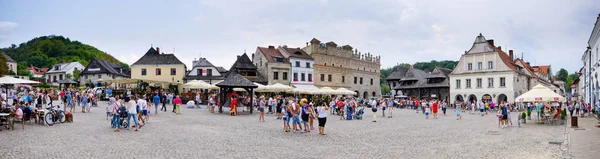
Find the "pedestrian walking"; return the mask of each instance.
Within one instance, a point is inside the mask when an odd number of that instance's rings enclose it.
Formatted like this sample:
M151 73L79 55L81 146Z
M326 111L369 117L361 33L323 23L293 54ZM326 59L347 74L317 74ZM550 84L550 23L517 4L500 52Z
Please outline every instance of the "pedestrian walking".
M133 96L131 96L129 101L127 104L127 108L126 108L128 116L127 121L129 124L132 118L135 124L135 131L138 131L138 129L142 128L137 119L138 113L137 111L138 103L135 101ZM133 126L132 124L131 126Z
M173 102L176 107L176 114L178 115L182 114L180 112L180 105L182 104L182 100L180 98L178 94L175 99L174 98Z
M318 116L319 132L320 135L325 135L325 134L324 130L327 119L327 114L326 114L329 108L328 107L326 104L326 102L322 102L318 108L317 107Z
M430 108L431 107L428 106L424 107L425 111L424 110L425 114L425 119L429 119Z
M437 101L433 101L432 108L433 115L433 119L438 119L437 117L438 109L438 105Z
M158 93L155 93L153 99L155 111L155 115L157 115L159 105L160 101L160 98Z
M463 119L462 118L462 117L460 113L461 113L461 111L460 106L455 108L457 109L455 110L456 112L457 120Z
M260 113L259 116L259 123L260 121L264 122L264 112L266 101L265 102L265 98L266 97L262 96L260 98L259 104L259 108L258 108Z
M373 120L372 122L376 122L376 116L378 115L376 115L378 108L378 106L376 100L373 100L372 104L372 108Z

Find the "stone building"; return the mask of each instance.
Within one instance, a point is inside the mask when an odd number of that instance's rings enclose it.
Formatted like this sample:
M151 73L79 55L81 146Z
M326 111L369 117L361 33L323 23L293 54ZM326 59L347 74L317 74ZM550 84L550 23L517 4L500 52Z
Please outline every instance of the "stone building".
M322 43L314 37L307 46L302 49L314 59L313 67L315 76L314 85L318 87L330 87L334 89L340 88L342 87L357 92L358 96L364 98L377 97L381 96L380 85L380 57L367 53L363 53L353 49L350 45L339 46L333 42Z
M254 54L252 54L252 60L254 64L258 70L261 74L265 75L268 80L268 86L276 83L280 83L285 85L289 85L290 83L289 75L290 71L290 62L284 57L280 51L273 46L265 47L257 47L257 48Z
M314 87L314 71L313 67L314 63L314 59L304 51L299 48L290 48L285 45L277 48L281 53L290 63L290 69L292 77L290 79L290 84L297 87Z

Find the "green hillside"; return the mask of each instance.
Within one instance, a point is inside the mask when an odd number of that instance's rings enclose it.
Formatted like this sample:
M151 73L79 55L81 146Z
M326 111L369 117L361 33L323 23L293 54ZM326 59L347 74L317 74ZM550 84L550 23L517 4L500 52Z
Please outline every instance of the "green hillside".
M77 61L86 66L94 57L100 59L108 61L116 64L120 64L128 68L128 65L118 60L112 56L92 46L77 41L73 41L68 38L61 36L49 35L51 36L44 36L35 38L27 42L18 45L12 44L11 46L4 48L0 48L0 52L4 52L18 62L18 74L23 75L27 74L26 68L32 65L38 67L46 67L50 68L54 65L62 61L69 62Z

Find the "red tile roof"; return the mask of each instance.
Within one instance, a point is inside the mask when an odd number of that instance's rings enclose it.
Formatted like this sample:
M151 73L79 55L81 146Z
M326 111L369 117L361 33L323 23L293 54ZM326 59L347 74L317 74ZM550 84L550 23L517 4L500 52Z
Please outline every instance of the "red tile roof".
M519 62L525 67L523 68L533 76L531 77L537 78L537 77L532 69L532 67L531 66L527 64L528 63L519 58L518 58L514 60L516 61L514 62Z
M268 62L277 62L274 57L277 57L285 59L285 57L274 47L268 46L270 47L264 48L266 47L258 47L258 48L263 54L266 58ZM285 60L284 61L285 63Z
M31 70L34 72L32 73L38 75L46 73L49 69L50 68L40 68L33 66L29 66L31 67L27 68L27 70Z
M516 68L514 61L509 57L507 53L503 51L499 48L490 43L487 44L496 51L501 59L510 69L514 71L519 71Z
M547 76L549 72L548 72L550 68L550 65L544 65L542 66L533 66L533 71L536 72L540 73L542 75Z

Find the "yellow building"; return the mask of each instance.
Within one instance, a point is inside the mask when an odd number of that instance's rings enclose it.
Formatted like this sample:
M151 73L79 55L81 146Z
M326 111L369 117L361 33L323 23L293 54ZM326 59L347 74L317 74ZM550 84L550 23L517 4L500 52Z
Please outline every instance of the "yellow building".
M185 75L186 68L185 64L178 59L174 54L168 54L160 53L160 49L158 47L155 49L151 47L140 59L131 65L131 78L133 79L150 80L170 82L174 83L183 84L183 78Z

